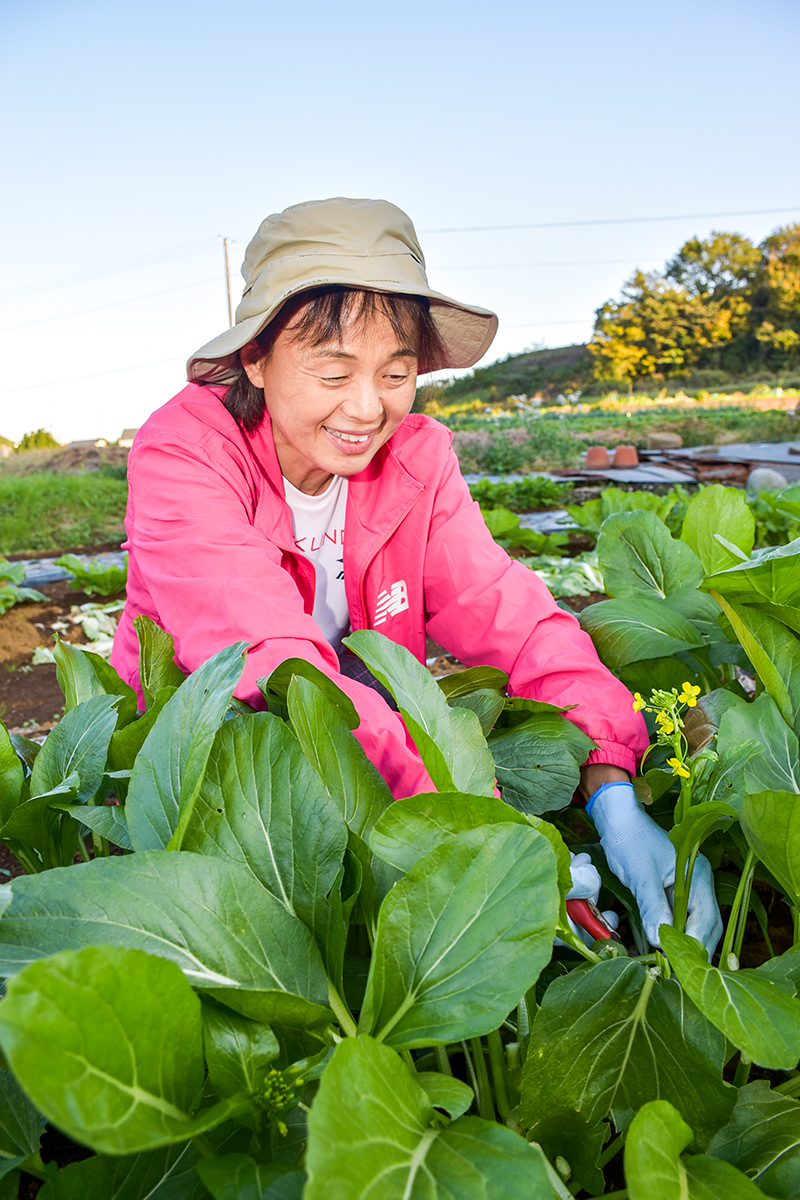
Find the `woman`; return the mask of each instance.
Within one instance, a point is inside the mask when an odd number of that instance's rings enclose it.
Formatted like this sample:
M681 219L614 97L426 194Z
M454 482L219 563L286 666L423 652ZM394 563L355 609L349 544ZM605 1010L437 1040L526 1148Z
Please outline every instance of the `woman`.
M351 629L376 628L424 661L426 633L467 664L488 663L508 672L510 692L562 706L596 744L581 772L581 789L612 868L637 898L648 938L657 944L659 924L672 918L666 891L674 875L674 851L666 835L636 804L630 778L648 739L629 692L604 668L576 620L558 607L536 574L509 559L492 539L464 482L445 427L411 411L419 371L470 366L483 356L497 331L496 315L431 291L413 225L403 212L385 201L337 199L298 205L265 220L244 256L245 291L233 326L189 359L187 387L149 419L137 436L129 458L128 597L111 661L138 688L138 650L132 619L143 612L172 634L179 664L191 672L220 648L242 639L250 645L238 695L256 707L265 707L257 682L287 657L303 657L329 674L352 699L362 720L355 735L398 797L434 789L401 719L375 687L350 677L340 640ZM689 929L712 948L721 932L709 867L704 862L695 873Z

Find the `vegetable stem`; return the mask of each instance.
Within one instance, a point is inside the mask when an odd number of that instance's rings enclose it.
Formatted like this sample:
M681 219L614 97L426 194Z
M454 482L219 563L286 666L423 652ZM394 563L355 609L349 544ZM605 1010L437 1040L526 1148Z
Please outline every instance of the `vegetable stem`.
M730 954L734 953L738 959L741 953L748 910L756 859L753 850L748 848L748 853L744 864L732 905L719 958L720 965L724 967L728 964Z
M597 1166L602 1170L616 1155L623 1146L626 1134L622 1133L612 1140L606 1148L602 1152L597 1161Z
M742 1052L734 1074L733 1086L740 1088L744 1086L748 1081L752 1064L752 1060L747 1055Z
M198 1134L191 1141L204 1159L215 1160L218 1156L217 1152L204 1134Z
M440 1073L452 1076L453 1073L446 1046L441 1044L434 1047L434 1052L438 1068Z
M335 988L332 982L328 978L328 992L329 1004L346 1036L355 1037L357 1033L357 1027L355 1021L346 1004Z
M575 951L593 964L599 963L601 960L600 956L584 944L580 937L573 931L569 925L565 927L558 925L556 928L556 936L569 948Z
M800 1071L790 1077L779 1084L773 1086L772 1091L784 1095L792 1097L800 1096Z
M47 1168L42 1159L40 1152L37 1151L22 1163L20 1164L19 1169L32 1176L43 1181L47 1180L52 1172L48 1172Z
M487 1035L487 1042L490 1066L497 1110L504 1123L512 1106L509 1099L507 1072L504 1049L499 1030L494 1030Z
M480 1038L471 1038L469 1042L472 1054L475 1073L476 1089L476 1096L479 1114L484 1119L494 1121L496 1117L491 1091L491 1086L485 1059L483 1045Z

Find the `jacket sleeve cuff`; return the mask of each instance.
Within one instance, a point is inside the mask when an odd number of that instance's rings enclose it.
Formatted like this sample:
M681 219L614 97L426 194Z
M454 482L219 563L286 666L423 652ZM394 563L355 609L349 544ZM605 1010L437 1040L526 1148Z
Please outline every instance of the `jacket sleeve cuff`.
M637 755L629 746L617 742L597 739L596 748L590 752L584 765L599 763L618 767L628 772L631 776L635 776L637 772Z

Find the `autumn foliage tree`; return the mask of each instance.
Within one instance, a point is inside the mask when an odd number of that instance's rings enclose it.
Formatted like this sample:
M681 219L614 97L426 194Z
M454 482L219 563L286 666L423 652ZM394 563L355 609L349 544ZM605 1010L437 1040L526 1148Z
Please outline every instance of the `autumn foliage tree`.
M637 379L686 377L693 370L706 368L742 371L764 366L782 369L800 362L800 224L777 230L758 247L741 235L715 232L707 239L690 239L666 266L663 273L637 271L623 287L620 299L608 301L597 310L594 334L590 343L595 377L630 385Z

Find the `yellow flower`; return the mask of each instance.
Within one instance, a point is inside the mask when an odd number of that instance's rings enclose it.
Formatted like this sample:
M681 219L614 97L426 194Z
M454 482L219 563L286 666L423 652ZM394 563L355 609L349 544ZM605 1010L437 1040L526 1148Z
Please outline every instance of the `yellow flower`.
M690 778L690 772L678 758L674 757L667 760L668 765L672 766L673 774L680 777L686 778Z
M660 727L660 732L666 735L672 734L675 729L674 723L668 714L662 711L661 711L656 714L655 720Z
M700 686L696 686L687 681L683 685L683 690L678 697L678 702L687 704L690 707L695 707L697 702L696 697L700 695L701 690Z
M646 702L639 692L634 693L633 707L634 711L640 711L646 707Z

